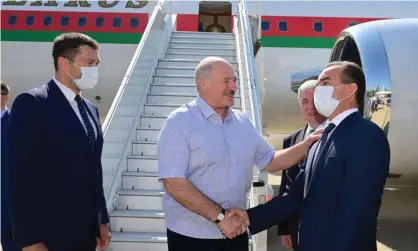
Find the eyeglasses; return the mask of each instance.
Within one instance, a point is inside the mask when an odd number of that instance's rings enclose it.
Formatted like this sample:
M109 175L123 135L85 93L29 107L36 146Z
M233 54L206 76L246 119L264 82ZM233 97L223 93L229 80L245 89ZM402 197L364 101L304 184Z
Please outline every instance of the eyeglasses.
M1 93L1 95L9 95L9 93Z

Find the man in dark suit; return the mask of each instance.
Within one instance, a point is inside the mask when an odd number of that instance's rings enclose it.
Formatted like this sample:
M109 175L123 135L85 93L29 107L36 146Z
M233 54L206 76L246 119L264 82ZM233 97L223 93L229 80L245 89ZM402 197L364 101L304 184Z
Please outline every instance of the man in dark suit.
M10 196L7 184L9 183L7 178L8 174L6 161L7 159L6 146L7 142L8 128L9 114L10 116L9 110L6 105L9 99L10 91L10 87L5 83L1 81L1 240L2 246L4 251L11 251L18 250L13 240L12 226L11 222L10 209Z
M268 228L280 222L286 221L295 214L300 214L299 245L299 251L377 251L376 238L377 218L380 207L383 190L389 172L390 152L389 143L383 131L374 123L363 118L358 108L363 106L365 90L365 78L360 66L350 62L335 62L328 65L320 75L314 98L316 107L320 113L328 117L327 125L319 141L312 146L308 154L305 166L285 195L277 197L267 203L245 211L231 210L228 215L240 214L245 219L251 233L255 234Z
M323 129L326 119L326 117L319 113L316 108L314 102L314 96L315 88L317 84L317 80L308 80L301 85L298 90L298 99L300 106L302 117L307 124L302 128L301 128L284 139L283 144L283 149L288 148L302 141L310 135L317 129ZM278 233L281 237L282 244L288 248L293 248L294 251L298 251L298 238L299 218L296 214L295 217L287 222L284 222L278 225ZM301 163L283 171L281 181L278 197L285 194L286 188L292 185L293 180L295 180L300 171L300 166L303 163Z
M107 248L110 237L107 226L108 216L103 189L101 158L103 139L98 110L94 104L80 95L81 90L93 88L98 83L99 46L94 39L79 33L68 33L58 36L54 41L52 53L56 74L48 83L21 94L15 99L10 116L8 146L8 161L10 173L11 203L12 220L15 239L24 251L94 251L97 245L99 249Z

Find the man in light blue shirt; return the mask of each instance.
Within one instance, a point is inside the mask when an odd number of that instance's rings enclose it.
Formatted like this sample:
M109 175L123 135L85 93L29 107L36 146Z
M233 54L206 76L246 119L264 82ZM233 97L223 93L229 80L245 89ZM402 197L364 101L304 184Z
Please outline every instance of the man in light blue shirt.
M225 217L225 209L234 208L246 209L247 194L252 186L253 165L257 166L262 170L273 172L289 168L303 159L309 147L320 135L314 135L293 147L276 152L262 137L256 130L246 115L242 112L231 108L234 102L234 96L237 89L235 73L231 65L223 59L215 57L209 57L202 60L196 68L195 81L199 95L195 100L172 112L167 119L161 131L158 144L158 159L159 179L164 183L165 193L163 203L166 219L168 246L169 251L223 251L248 250L248 236L245 232L247 228L240 217ZM224 235L230 238L225 240Z

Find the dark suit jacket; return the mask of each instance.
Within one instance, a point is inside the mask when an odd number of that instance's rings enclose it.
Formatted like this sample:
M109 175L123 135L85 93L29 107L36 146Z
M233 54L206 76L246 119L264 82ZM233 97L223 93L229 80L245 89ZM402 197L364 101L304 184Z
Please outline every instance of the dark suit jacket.
M291 186L293 181L295 180L300 171L300 166L298 164L282 172L281 182L278 196L284 195L287 187ZM307 127L307 125L286 137L283 142L283 150L303 141L305 132ZM290 231L298 229L298 221L299 223L298 217L296 217L288 221L278 224L278 235L287 235L292 234L292 237L295 233L296 235L295 231Z
M108 216L103 189L103 183L101 159L103 140L97 107L88 100L84 100L89 114L94 119L97 132L97 137L94 150L91 149L85 130L76 114L66 98L52 79L48 84L30 90L18 96L15 100L10 114L8 154L11 188L11 211L15 237L20 246L27 246L43 241L51 251L64 251L72 249L94 239L99 222L98 214L100 214L102 223L108 223Z
M389 143L383 131L375 124L362 118L358 111L344 119L331 135L317 164L306 197L303 199L304 170L301 171L296 180L284 196L275 198L267 203L248 210L248 214L251 222L249 229L252 234L262 231L280 222L285 221L296 212L300 212L299 251L377 251L376 238L377 218L380 207L383 190L389 172L390 152ZM313 158L309 153L307 163ZM314 143L313 148L318 145Z
M7 178L8 174L6 162L7 158L6 148L8 131L9 111L6 111L4 115L1 119L1 240L3 243L8 240L11 240L11 230L10 207L10 195L8 189L8 185L7 187L8 182Z

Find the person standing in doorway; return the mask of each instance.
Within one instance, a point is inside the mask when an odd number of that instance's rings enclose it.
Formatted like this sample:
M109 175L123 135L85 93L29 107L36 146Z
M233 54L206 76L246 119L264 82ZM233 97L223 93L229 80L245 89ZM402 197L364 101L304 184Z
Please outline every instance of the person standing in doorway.
M98 43L88 36L80 33L66 33L57 37L53 44L52 55L56 75L46 84L22 93L15 99L10 115L8 146L8 161L10 173L11 201L11 210L15 239L24 251L93 251L97 248L102 249L108 246L110 238L107 224L109 220L103 189L103 183L101 159L103 140L98 110L94 104L81 96L81 91L95 87L99 77L98 67L100 60Z

